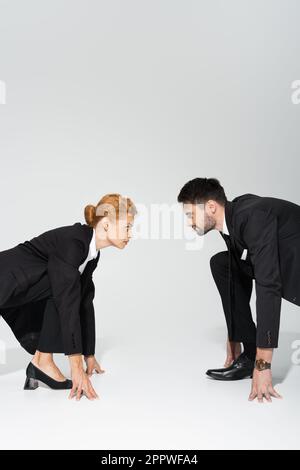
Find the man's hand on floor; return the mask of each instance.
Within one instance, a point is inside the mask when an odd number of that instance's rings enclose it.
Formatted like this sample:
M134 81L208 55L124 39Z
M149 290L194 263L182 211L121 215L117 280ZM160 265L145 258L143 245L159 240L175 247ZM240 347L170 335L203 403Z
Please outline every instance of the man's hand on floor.
M271 396L277 398L283 398L274 388L272 384L272 373L270 369L260 371L254 368L253 372L252 385L251 392L248 399L252 401L257 398L258 402L263 403L264 399L269 402L272 402Z

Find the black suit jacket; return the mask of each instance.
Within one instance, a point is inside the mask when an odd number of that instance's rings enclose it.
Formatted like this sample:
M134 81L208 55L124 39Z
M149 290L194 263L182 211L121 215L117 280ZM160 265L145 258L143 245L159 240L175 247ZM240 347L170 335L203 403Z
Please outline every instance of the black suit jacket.
M52 294L60 319L64 352L67 355L78 353L88 355L95 353L95 321L93 300L95 291L92 275L101 254L99 250L96 258L89 261L86 265L84 271L80 275L79 267L87 257L90 243L93 233L93 227L77 222L72 225L59 227L45 232L10 249L0 252L0 309L12 296L16 299L21 298L31 284L36 283L46 272L49 278ZM18 340L30 332L30 326L21 315L16 315L12 325L15 334Z
M257 347L274 348L278 347L281 305L281 297L299 306L300 302L300 206L289 201L271 197L264 197L253 194L245 194L225 203L225 216L230 238L233 254L240 259L244 249L248 249L248 255L245 261L240 260L239 264L246 274L253 275L255 280L256 296ZM231 302L235 301L231 295Z

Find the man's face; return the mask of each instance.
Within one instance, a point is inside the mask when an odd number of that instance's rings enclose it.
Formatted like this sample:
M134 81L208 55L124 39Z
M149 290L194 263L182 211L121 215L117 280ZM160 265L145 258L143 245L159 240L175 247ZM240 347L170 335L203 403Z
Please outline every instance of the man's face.
M211 230L215 228L216 221L212 214L212 209L211 204L208 202L204 204L202 203L197 204L187 203L183 203L183 209L187 219L187 225L193 229L200 236L204 235Z

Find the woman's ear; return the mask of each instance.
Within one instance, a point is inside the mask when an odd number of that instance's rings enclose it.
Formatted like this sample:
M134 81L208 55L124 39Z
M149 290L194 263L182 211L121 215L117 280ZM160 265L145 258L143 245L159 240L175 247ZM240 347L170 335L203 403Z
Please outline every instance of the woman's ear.
M109 227L109 222L107 216L105 216L105 218L104 216L100 222L99 222L102 226L105 231L107 232Z
M103 227L106 232L107 232L109 227L109 223L106 217L105 220L102 220Z

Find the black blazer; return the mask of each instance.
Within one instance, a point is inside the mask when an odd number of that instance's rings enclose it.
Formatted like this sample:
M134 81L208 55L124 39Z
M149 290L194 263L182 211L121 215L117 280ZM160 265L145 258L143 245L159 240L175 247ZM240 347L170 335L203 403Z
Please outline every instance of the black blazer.
M256 296L257 347L274 348L278 347L281 305L281 297L300 307L300 206L289 201L271 197L263 197L253 194L245 194L225 202L225 216L231 243L233 254L240 259L244 249L248 249L248 255L245 261L240 260L239 264L246 274L253 275L255 280ZM235 300L231 294L231 308Z
M93 272L97 265L100 255L100 250L96 257L87 263L81 275L79 271L79 267L87 257L90 243L93 233L93 227L77 222L72 225L59 227L45 232L10 249L0 252L0 309L12 296L17 299L27 290L29 286L37 282L46 272L49 278L52 294L60 319L64 351L66 355L81 353L87 355L95 353L95 322L93 301L95 292L95 288L92 277ZM18 340L29 333L30 325L20 316L16 315L12 325L14 332Z

